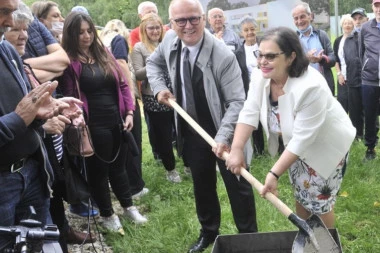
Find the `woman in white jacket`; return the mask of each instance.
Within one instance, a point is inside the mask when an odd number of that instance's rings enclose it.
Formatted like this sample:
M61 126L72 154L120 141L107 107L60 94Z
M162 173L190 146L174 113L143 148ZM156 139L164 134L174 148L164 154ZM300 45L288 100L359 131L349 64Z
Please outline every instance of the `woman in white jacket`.
M267 137L269 153L275 155L278 148L278 136L282 135L286 149L273 166L266 177L264 188L260 193L263 197L267 191L277 194L277 180L289 168L289 177L294 189L294 194L296 201L296 211L299 216L306 219L311 213L320 215L327 227L334 227L334 214L333 209L342 179L342 169L346 164L345 157L355 136L355 129L347 115L341 106L332 95L324 78L318 71L308 67L309 63L304 53L296 33L288 28L280 27L269 30L265 33L255 54L258 62L258 68L253 72L247 99L240 114L229 158L226 163L228 168L236 174L240 174L240 168L244 166L243 148L252 132L256 129L260 119Z

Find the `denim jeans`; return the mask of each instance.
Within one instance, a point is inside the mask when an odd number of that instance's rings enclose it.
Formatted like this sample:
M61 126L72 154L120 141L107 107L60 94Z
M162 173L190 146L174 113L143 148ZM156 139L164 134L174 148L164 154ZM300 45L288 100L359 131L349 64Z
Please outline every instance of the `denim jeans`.
M42 169L39 162L33 159L28 159L25 163L22 169L18 172L13 173L7 172L0 172L0 226L11 226L19 224L20 220L30 218L40 221L44 225L51 220L49 212L49 195L47 192L46 182L42 182L41 178ZM15 238L10 238L6 236L0 235L0 249L11 240L14 241ZM36 211L36 216L32 217L28 217L29 206L33 206Z

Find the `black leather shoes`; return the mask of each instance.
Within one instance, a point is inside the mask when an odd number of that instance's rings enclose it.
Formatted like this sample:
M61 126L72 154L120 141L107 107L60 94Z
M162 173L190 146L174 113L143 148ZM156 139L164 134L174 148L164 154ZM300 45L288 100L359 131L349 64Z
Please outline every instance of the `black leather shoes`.
M73 229L71 226L68 231L67 231L65 235L67 244L81 244L92 243L96 241L96 239L95 235L91 234L84 233Z
M188 252L191 253L202 252L211 244L215 241L215 237L214 239L210 239L206 237L202 236L200 236L195 244L191 246L191 247Z

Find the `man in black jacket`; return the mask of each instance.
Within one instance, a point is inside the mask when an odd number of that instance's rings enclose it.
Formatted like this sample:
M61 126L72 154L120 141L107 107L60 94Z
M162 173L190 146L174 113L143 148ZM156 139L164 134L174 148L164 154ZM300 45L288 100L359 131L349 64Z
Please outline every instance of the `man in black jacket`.
M376 156L375 148L378 138L377 136L378 130L377 124L379 112L379 103L380 95L379 62L380 40L379 24L380 22L380 0L373 0L372 7L375 17L362 25L359 35L359 54L362 64L362 72L361 76L362 82L362 94L364 111L365 121L365 132L364 136L367 149L365 156L365 160L373 160Z

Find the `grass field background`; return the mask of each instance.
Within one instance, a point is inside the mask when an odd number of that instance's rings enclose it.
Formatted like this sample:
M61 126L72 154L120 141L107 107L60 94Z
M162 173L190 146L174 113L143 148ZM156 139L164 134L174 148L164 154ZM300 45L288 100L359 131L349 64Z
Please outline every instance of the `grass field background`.
M114 252L127 253L182 253L187 252L188 248L198 237L200 227L196 216L191 178L184 176L182 160L177 158L177 167L184 181L179 184L174 184L166 180L165 171L162 165L154 160L147 137L145 124L143 121L143 177L150 192L140 200L134 202L143 213L147 215L149 222L141 227L124 220L123 224L126 232L125 236L110 233L106 235L107 244L113 247ZM363 162L365 147L363 142L355 141L350 152L348 167L336 205L335 211L336 215L336 224L344 252L361 253L368 252L372 253L380 252L380 158L367 162ZM262 198L255 192L259 232L266 232L299 230L290 222L266 200ZM222 179L219 174L218 179L218 190L222 211L222 222L220 230L220 234L236 234L236 229L232 217L228 199ZM251 173L262 182L275 160L268 155L253 158L251 166ZM294 210L294 202L287 174L284 174L280 179L279 191L281 200ZM205 252L210 253L213 247L209 247Z

